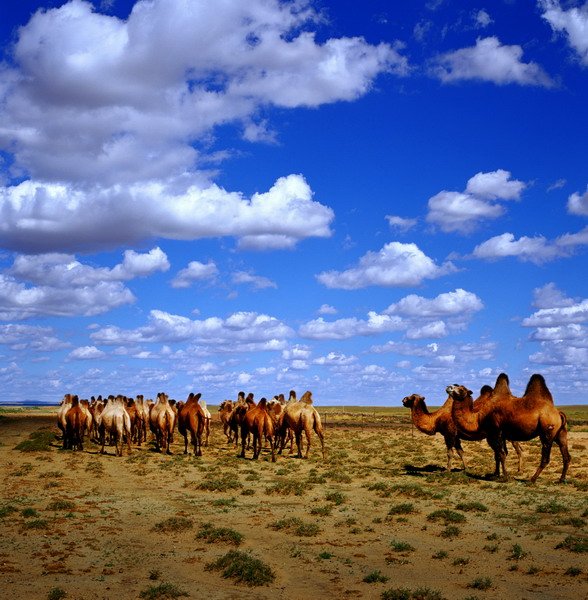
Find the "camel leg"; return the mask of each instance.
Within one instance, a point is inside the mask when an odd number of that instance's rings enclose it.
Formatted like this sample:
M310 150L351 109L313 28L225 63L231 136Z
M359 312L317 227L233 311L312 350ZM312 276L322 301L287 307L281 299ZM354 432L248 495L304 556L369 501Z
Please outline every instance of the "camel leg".
M555 439L556 444L559 446L561 453L562 457L563 465L562 473L559 482L561 483L565 483L565 480L571 460L571 458L568 447L567 432L566 428L562 428L558 433Z
M301 447L302 439L302 431L296 431L295 434L297 449L298 449L297 458L302 458L302 451Z
M447 464L446 471L451 473L452 460L454 452L454 448L456 441L448 436L444 438L446 446L447 452Z
M548 465L550 461L550 457L553 439L548 439L542 438L542 444L541 461L537 470L530 480L533 484L535 482L543 470Z
M305 459L308 459L310 449L311 445L311 431L308 427L304 431L306 438L307 443L307 447L306 452L304 456Z
M511 441L511 443L518 457L518 472L521 473L523 469L522 470L523 464L523 456L522 447L518 441Z
M246 441L246 437L247 436L243 435L243 430L241 433L241 452L240 456L241 458L245 458L245 451Z
M501 466L505 482L509 480L509 476L506 467L506 449L505 442L499 438L493 439L488 438L488 443L494 451L495 461L495 471L492 477L500 477Z
M460 439L456 437L455 444L455 448L459 457L460 457L463 467L464 472L466 469L466 465L464 457L464 454Z
M318 429L315 428L315 432L317 435L319 439L321 446L321 450L323 460L325 458L324 441L324 435L322 431Z

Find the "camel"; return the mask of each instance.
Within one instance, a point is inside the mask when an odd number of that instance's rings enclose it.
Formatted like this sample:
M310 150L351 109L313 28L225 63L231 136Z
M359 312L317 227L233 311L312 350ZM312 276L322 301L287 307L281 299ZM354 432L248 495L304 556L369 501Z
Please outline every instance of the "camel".
M275 445L273 439L275 431L273 422L267 410L267 402L266 398L262 398L259 403L255 405L246 412L241 422L241 452L240 457L245 459L245 448L248 435L251 434L253 441L253 459L258 459L259 455L261 451L262 439L265 436L270 445L272 462L276 462L275 449ZM254 395L250 394L252 400Z
M233 411L234 406L232 400L224 400L219 406L218 410L221 423L222 423L224 435L227 437L227 443L232 443L232 438L230 426L230 418Z
M97 416L96 420L98 425L101 447L100 453L104 454L106 432L115 435L115 451L117 456L122 456L124 440L126 436L128 450L131 454L131 448L130 444L131 438L131 423L130 418L123 401L123 396L118 395L116 399L112 396L109 397L101 413Z
M417 394L413 394L402 399L402 404L411 410L411 418L413 423L420 431L428 435L434 435L438 432L443 436L447 450L447 464L446 471L451 472L452 459L455 451L461 459L464 471L466 466L463 454L463 450L458 432L451 415L451 409L453 401L450 395L441 408L431 414L428 410L425 403L425 398Z
M484 435L494 452L496 467L495 476L499 475L501 466L505 481L509 478L505 463L506 453L505 441L526 441L539 437L542 443L542 451L540 464L530 481L535 482L550 460L551 449L554 441L559 447L562 455L563 468L559 482L564 483L571 459L568 448L567 435L567 416L554 406L552 396L541 374L532 375L522 398L513 396L510 390L508 376L502 372L498 377L491 395L491 401L476 411L470 390L457 384L448 386L447 391L453 398L452 416L459 431L467 435Z
M71 396L71 405L65 416L65 427L63 449L83 450L83 437L86 425L86 414L79 403L78 395Z
M147 428L149 421L149 410L147 402L144 399L143 395L137 395L135 399L135 404L137 412L137 416L136 443L140 446L142 442L146 442Z
M246 412L256 405L252 393L248 394L247 399L245 399L245 394L241 391L238 395L238 399L229 418L229 426L232 433L232 437L237 447L239 438L239 432L241 429L241 424Z
M461 440L476 441L485 438L467 436L460 432L453 421L452 412L453 399L450 394L441 408L431 414L427 409L424 397L414 394L401 400L404 406L411 409L411 419L415 426L422 432L428 435L439 433L443 436L446 445L448 461L446 470L450 473L454 450L462 461L464 471L466 467ZM490 393L493 389L489 386L483 386L480 395L473 406L476 411L483 403L490 401ZM518 471L522 470L522 449L519 443L514 441L512 445L518 457Z
M168 396L163 393L157 393L157 400L150 410L150 414L149 421L151 430L155 436L156 440L157 450L161 451L165 450L169 455L171 452L170 445L173 440L173 433L176 422L176 413L169 402Z
M207 406L206 402L203 399L200 403L200 405L204 414L204 440L203 445L207 447L209 445L210 437L211 424L212 416Z
M185 445L184 454L188 454L188 434L190 434L195 456L202 456L202 435L205 428L206 418L203 408L199 403L201 393L196 394L190 393L187 401L183 403L178 413L178 431L184 438Z
M298 451L297 457L302 459L302 432L304 432L307 440L307 447L304 459L308 458L311 444L311 430L314 430L320 441L323 460L325 456L324 445L324 436L320 416L318 412L314 407L312 403L312 395L310 391L306 391L298 402L296 395L291 392L289 400L285 407L281 430L282 445L280 449L280 454L283 449L287 426L294 431Z
M57 424L62 433L62 437L65 445L65 436L66 424L65 417L72 405L72 395L66 393L60 404L57 414Z

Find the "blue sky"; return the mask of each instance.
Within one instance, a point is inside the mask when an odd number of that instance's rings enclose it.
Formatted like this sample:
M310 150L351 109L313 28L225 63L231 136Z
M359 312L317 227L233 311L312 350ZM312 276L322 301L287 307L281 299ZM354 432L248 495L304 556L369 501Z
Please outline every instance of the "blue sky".
M316 404L400 405L402 397L419 392L433 405L444 402L446 385L458 382L476 390L508 372L514 393L522 394L531 373L542 372L558 404L586 403L588 390L588 292L586 251L588 243L588 176L586 147L588 92L588 3L550 0L366 2L242 0L30 1L3 4L0 13L0 401L58 402L65 393L155 396L161 390L178 399L199 391L210 405L251 390L258 397L311 389Z

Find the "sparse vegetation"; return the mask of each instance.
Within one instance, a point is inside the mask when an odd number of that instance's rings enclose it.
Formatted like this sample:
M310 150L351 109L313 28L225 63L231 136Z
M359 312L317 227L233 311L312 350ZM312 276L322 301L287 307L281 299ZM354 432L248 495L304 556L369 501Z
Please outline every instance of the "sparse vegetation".
M181 531L193 528L193 522L191 519L184 517L171 517L163 521L155 524L153 528L156 531L166 533Z
M212 523L204 523L195 537L198 539L203 539L208 543L226 543L238 546L242 543L244 536L230 528L224 527L214 527Z
M488 577L478 577L468 584L468 588L476 589L481 590L486 590L492 588L492 580Z
M385 583L390 579L389 577L384 575L378 570L371 573L365 576L362 581L366 583L376 583L380 582Z
M414 590L403 588L396 588L387 590L381 594L381 600L446 600L446 598L442 595L440 591L432 590L427 587L419 587Z
M55 439L55 435L53 431L48 429L41 429L34 432L29 435L28 439L21 442L14 449L23 452L47 452L51 450L51 445Z
M242 583L252 587L266 585L272 582L275 578L275 574L269 566L260 560L251 556L249 553L233 550L213 562L206 565L206 570L215 570L222 571L222 577L234 579L236 583Z
M161 583L156 586L150 586L145 590L140 592L140 597L149 600L172 600L177 598L189 596L189 593L170 583Z

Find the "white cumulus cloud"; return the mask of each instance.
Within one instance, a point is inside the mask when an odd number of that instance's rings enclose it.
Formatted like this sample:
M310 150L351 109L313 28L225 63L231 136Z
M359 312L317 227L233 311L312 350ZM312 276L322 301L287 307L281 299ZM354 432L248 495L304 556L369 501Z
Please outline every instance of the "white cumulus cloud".
M554 31L562 33L566 35L568 42L577 54L583 64L588 66L588 1L581 6L573 6L566 10L562 8L559 0L539 0L540 5L544 11L542 16L550 25Z

